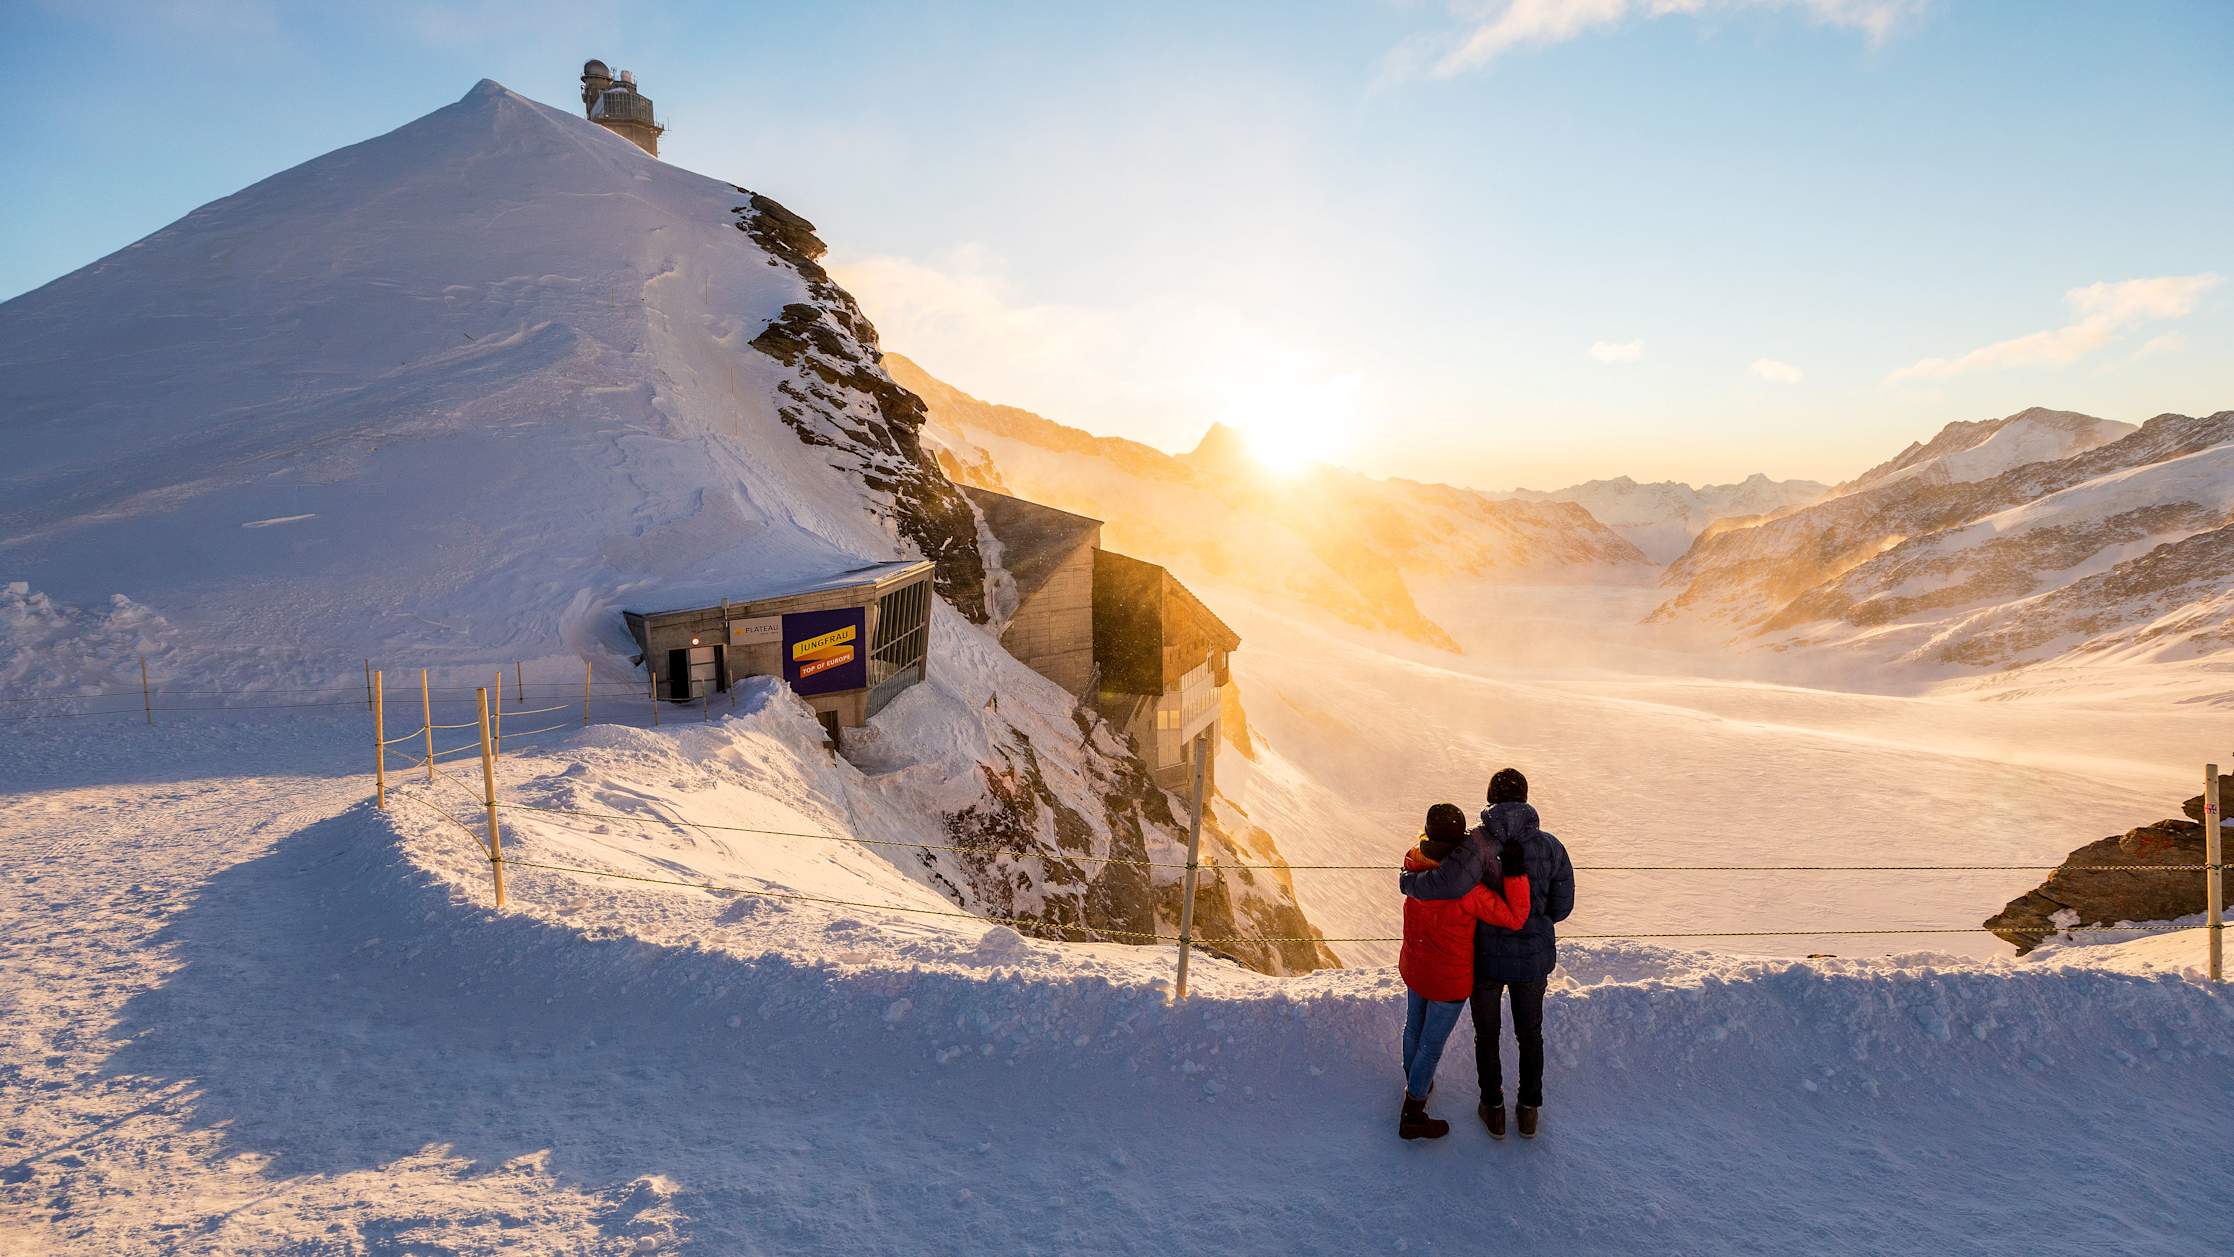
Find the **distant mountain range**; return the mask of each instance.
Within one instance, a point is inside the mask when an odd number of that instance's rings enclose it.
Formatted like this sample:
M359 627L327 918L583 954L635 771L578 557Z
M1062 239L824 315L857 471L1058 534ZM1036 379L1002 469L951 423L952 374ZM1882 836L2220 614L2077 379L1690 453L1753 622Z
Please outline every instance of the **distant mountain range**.
M1664 581L1677 592L1651 616L1654 621L1724 624L1747 640L1789 648L1836 646L1895 661L1970 669L2001 669L2059 657L2193 658L2234 649L2234 410L2203 417L2162 414L2140 427L2036 407L1992 422L1951 424L1929 443L1914 445L1820 502L1762 521L1708 530L1668 571Z
M1527 501L1562 501L1580 504L1598 520L1622 535L1654 562L1665 564L1679 557L1702 531L1718 520L1762 516L1814 502L1832 491L1829 485L1807 480L1775 480L1757 473L1738 483L1694 487L1680 482L1639 483L1627 476L1595 480L1553 491L1518 489L1488 496Z
M1447 485L1377 479L1324 465L1286 478L1267 473L1233 430L1214 425L1193 452L1175 456L1129 440L1096 436L1023 410L981 401L936 379L902 355L887 353L882 364L895 380L924 400L930 417L923 434L951 479L1018 495L1105 521L1106 544L1195 576L1269 594L1361 626L1392 631L1425 643L1456 650L1448 634L1418 609L1406 578L1454 576L1518 580L1635 579L1652 567L1645 553L1573 502L1512 500Z

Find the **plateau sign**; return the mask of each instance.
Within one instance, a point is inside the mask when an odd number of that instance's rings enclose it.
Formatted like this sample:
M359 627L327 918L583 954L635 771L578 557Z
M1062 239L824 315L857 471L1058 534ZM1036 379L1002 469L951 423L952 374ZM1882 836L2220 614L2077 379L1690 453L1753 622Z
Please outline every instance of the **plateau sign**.
M867 672L864 646L866 607L847 608L786 614L782 616L782 650L784 677L798 694L808 696L867 688Z

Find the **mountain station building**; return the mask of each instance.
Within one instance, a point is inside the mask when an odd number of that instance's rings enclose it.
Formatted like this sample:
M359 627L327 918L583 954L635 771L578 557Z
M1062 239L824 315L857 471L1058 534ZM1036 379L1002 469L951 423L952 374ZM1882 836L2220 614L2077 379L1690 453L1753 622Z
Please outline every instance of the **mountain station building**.
M1165 568L1100 548L1100 521L993 491L962 486L1002 550L1001 562L1014 582L1017 602L1000 640L1011 654L1092 707L1129 738L1159 787L1182 792L1190 789L1196 738L1207 732L1206 791L1213 784L1223 691L1230 683L1230 655L1241 639Z
M805 581L791 581L751 590L715 605L655 612L622 612L660 699L689 703L729 689L738 677L781 676L817 713L829 731L860 727L901 692L926 677L933 567L927 560L903 560L865 565Z

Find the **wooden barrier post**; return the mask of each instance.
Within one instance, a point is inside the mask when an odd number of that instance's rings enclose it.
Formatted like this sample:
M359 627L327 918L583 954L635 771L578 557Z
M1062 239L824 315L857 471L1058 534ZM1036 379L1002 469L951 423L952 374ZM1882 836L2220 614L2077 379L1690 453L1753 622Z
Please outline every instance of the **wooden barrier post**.
M431 787L435 782L434 761L434 732L431 714L431 695L427 669L421 668L421 681L423 717L425 732L426 771L428 783Z
M488 690L477 689L480 749L484 780L484 795L488 836L488 855L491 863L496 905L501 910L505 905L505 890L497 805L494 792L493 751Z
M370 667L369 658L364 660L365 686L366 684L368 711L373 705L373 671Z
M516 659L515 664L516 701L524 703L524 664ZM501 694L501 677L499 677L499 691Z
M1192 945L1192 934L1204 800L1206 759L1205 740L1198 735L1194 763L1192 802L1179 931L1179 944L1174 1001L1183 1001L1186 997Z
M383 699L380 674L374 671L371 684L372 702L373 748L375 758L376 808L385 809L385 777L384 764L385 752Z
M657 728L660 723L658 688L658 674L654 671L650 671L649 692L651 704L652 725Z
M584 686L582 710L582 724L584 728L588 728L590 721L590 710L591 688L594 668L593 661L585 660Z
M705 722L711 722L710 707L711 687L702 694L702 717Z
M502 685L501 668L494 677L496 683L492 691L495 697L492 721L492 751L496 757L501 758Z
M2223 980L2223 914L2224 910L2223 819L2218 764L2207 764L2202 819L2205 838L2207 956L2208 978L2214 982Z
M145 710L147 724L152 725L152 702L151 691L145 658L143 653L138 659L143 691L143 706Z

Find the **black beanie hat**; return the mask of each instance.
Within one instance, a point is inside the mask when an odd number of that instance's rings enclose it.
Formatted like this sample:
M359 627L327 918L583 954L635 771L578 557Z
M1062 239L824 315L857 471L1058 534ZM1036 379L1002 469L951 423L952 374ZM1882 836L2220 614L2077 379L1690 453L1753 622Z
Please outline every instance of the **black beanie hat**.
M1508 802L1526 802L1528 798L1528 781L1518 769L1507 767L1499 770L1490 778L1487 793L1487 802L1493 805Z
M1467 830L1467 819L1464 812L1456 805L1448 803L1438 803L1428 810L1425 823L1425 835L1430 841L1455 844L1465 838Z

